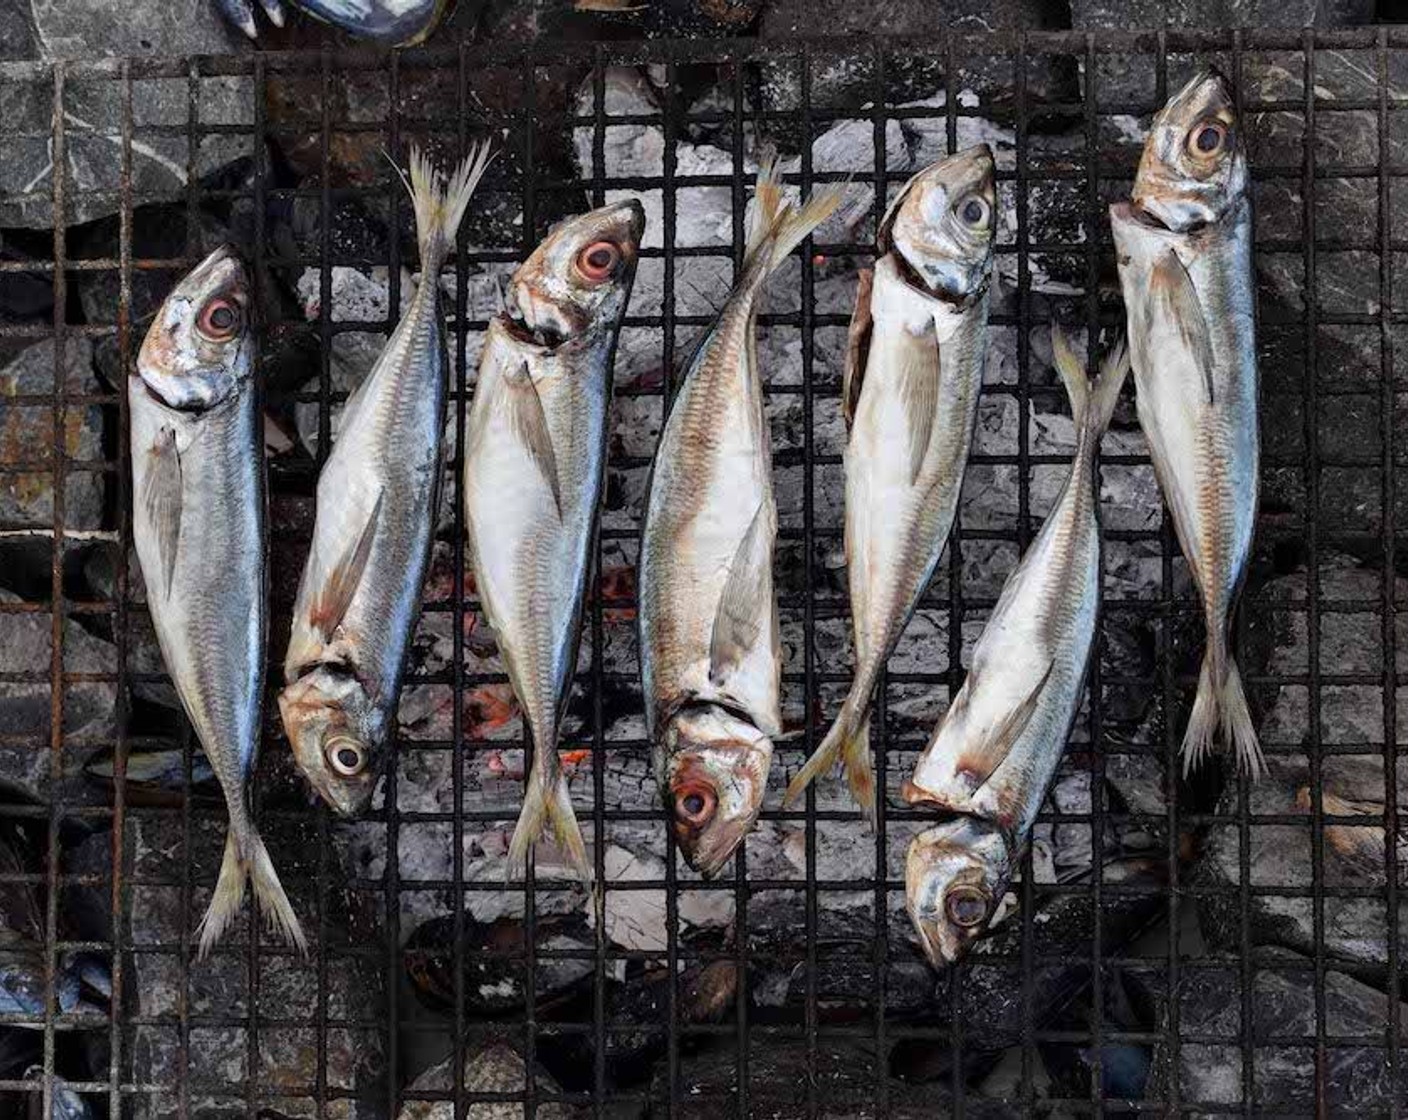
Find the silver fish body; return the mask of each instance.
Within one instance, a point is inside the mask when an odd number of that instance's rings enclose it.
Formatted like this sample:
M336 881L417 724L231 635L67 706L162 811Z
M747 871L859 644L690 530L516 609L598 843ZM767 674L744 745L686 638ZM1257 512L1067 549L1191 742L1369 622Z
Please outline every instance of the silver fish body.
M442 473L448 363L437 277L460 220L489 156L485 145L467 159L448 185L417 153L412 153L412 190L422 251L423 281L374 366L346 404L338 439L319 476L313 538L296 599L279 703L296 761L314 789L344 815L360 812L370 800L392 738L406 657L419 615L422 588L430 557Z
M506 310L490 321L467 425L463 494L470 558L477 590L532 736L534 759L525 801L509 851L510 874L522 871L530 848L549 821L577 873L590 880L591 869L558 759L558 724L576 662L582 610L604 480L615 345L632 285L645 218L640 204L630 200L570 219L555 229L516 272L508 290Z
M876 682L936 569L955 517L976 419L986 353L988 300L996 204L995 170L990 149L983 144L940 160L914 176L900 192L880 226L878 241L882 250L871 279L862 274L842 402L850 433L845 453L845 536L856 672L839 716L815 753L788 788L787 801L796 800L814 777L842 759L856 801L873 820L875 793L869 743L868 707Z
M1072 398L1078 441L1070 475L1049 516L1006 584L973 651L969 673L903 788L907 803L936 809L953 817L917 835L909 847L906 869L907 906L928 955L937 968L955 962L986 925L1002 898L1059 763L1078 708L1095 633L1099 604L1100 540L1095 489L1095 457L1128 367L1122 348L1110 356L1099 378L1091 384L1064 342L1057 335L1057 362Z
M639 555L639 620L642 682L657 779L673 815L675 834L690 864L708 875L717 873L752 826L760 810L775 737L781 733L780 690L781 655L772 566L777 514L772 483L771 445L755 339L757 305L766 278L796 244L835 208L839 195L821 194L797 212L782 203L779 183L768 165L760 172L748 252L737 284L691 359L663 429L653 465Z
M1154 468L1204 607L1208 642L1197 695L1183 743L1185 765L1191 767L1207 754L1219 725L1243 768L1255 775L1262 769L1262 756L1230 645L1229 622L1249 559L1259 498L1258 378L1255 343L1255 293L1252 269L1252 223L1245 159L1232 99L1221 77L1210 73L1193 78L1157 116L1142 159L1131 202L1111 207L1111 219L1126 310L1140 421L1149 442Z
M259 6L273 25L282 29L286 21L286 5L301 11L350 35L390 46L410 46L424 41L433 31L449 8L449 0L258 0ZM218 13L253 40L259 36L253 0L214 0Z
M128 390L134 496L133 535L155 632L173 684L227 800L230 822L225 858L216 892L202 925L201 952L208 951L239 907L250 876L268 917L290 941L301 946L303 937L248 811L246 793L260 741L267 623L266 506L260 410L253 372L253 338L245 322L249 298L245 269L233 251L222 248L211 254L176 286L158 313L144 341Z

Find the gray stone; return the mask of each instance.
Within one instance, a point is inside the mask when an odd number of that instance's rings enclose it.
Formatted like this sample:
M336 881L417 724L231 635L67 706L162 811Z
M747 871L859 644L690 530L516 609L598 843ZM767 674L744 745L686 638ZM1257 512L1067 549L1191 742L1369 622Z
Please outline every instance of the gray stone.
M132 954L125 968L143 1024L134 1028L129 1043L133 1077L170 1089L135 1101L135 1116L148 1120L178 1116L181 1072L178 1034L163 1023L175 1021L183 1005L195 1016L249 1016L253 999L248 957L240 943L258 928L248 906L211 958L186 962L179 949L183 936L191 940L218 872L225 834L225 809L217 802L192 815L189 847L184 843L181 821L173 815L129 809L124 839L124 859L132 880L122 924L127 942L152 950ZM257 1068L247 1068L249 1038L246 1027L192 1028L189 1076L214 1086L191 1095L189 1115L212 1118L225 1115L228 1099L243 1100L247 1078L257 1080L257 1097L283 1116L304 1120L318 1115L318 1104L308 1093L320 1075L317 1020L320 996L325 1000L328 1018L370 1022L383 1012L383 970L365 957L344 955L340 949L380 936L354 898L341 892L336 874L346 847L344 831L337 826L330 857L335 874L322 902L329 930L338 930L320 948L327 955L326 988L319 992L319 970L289 951L272 952L275 943L263 934L258 962L258 1013L293 1021L293 1026L259 1027ZM375 1091L383 1082L384 1029L348 1027L328 1029L321 1065L329 1090L350 1095L337 1114L350 1120L378 1115ZM264 819L260 829L296 912L309 930L319 913L309 829L280 819ZM188 867L191 892L183 891Z
M65 685L62 715L63 751L61 773L55 776L51 741L51 689L48 679L37 681L0 683L0 723L10 741L0 746L0 784L27 799L48 801L58 782L65 802L79 798L70 785L83 783L81 768L92 754L106 746L115 729L116 684L111 682L76 682ZM51 662L52 620L47 610L32 612L0 611L0 673L42 673L47 677ZM63 625L63 668L66 673L115 673L115 648L68 618ZM21 603L17 597L0 589L0 605L11 606Z
M56 344L51 340L37 341L15 355L0 370L0 464L8 468L0 477L0 527L18 529L52 529L54 519L54 411L51 403L12 403L12 398L55 395L61 391L89 394L101 391L93 370L92 342L79 335L64 338L57 375L55 358ZM69 463L100 463L103 459L104 410L96 404L65 404L60 422L64 459ZM90 532L102 528L105 475L99 470L69 468L65 478L64 531Z
M460 1085L467 1094L524 1094L527 1088L527 1067L520 1055L506 1043L494 1042L465 1056ZM419 1075L407 1089L414 1093L453 1093L455 1084L452 1056ZM456 1112L453 1098L446 1100L406 1100L398 1115L398 1120L453 1120ZM466 1115L481 1120L516 1120L524 1114L522 1102L480 1102L467 1105ZM567 1120L580 1114L574 1107L555 1102L537 1104L536 1115L554 1120ZM549 1075L538 1070L533 1078L537 1093L556 1094L562 1092Z
M1044 29L1064 27L1065 7L1042 0L1001 0L995 3L978 0L869 0L827 7L823 14L805 0L774 0L765 10L758 26L761 38L816 35L821 19L827 34L844 38L870 35L878 28L899 39L921 44L934 43L949 28L969 33L987 30ZM829 59L819 51L811 65L811 101L814 107L860 109L877 97L868 51ZM956 77L957 86L975 89L986 103L1010 103L1014 87L1013 57L1004 51L988 56L963 57ZM887 61L886 101L896 103L945 85L939 54L916 54L909 58L893 53ZM759 100L764 110L788 110L801 104L800 69L791 61L760 65ZM1062 61L1033 55L1028 64L1028 94L1031 99L1059 99L1072 93L1073 68Z
M38 56L45 60L123 57L177 57L201 54L228 54L245 46L243 38L223 25L209 0L113 6L100 0L30 0ZM65 149L63 225L117 212L124 86L115 76L68 78L64 93ZM186 134L141 133L144 126L188 124L189 90L186 78L138 80L133 85L132 187L146 196L183 194L191 171L202 178L252 151L248 136L220 135L202 137L192 153ZM0 111L14 127L41 135L14 141L0 172L0 197L13 196L0 205L0 224L50 229L55 223L52 204L53 152L47 133L53 112L54 83L47 78L6 83L0 91ZM213 77L199 79L198 111L201 124L253 124L252 80L245 77Z
M1327 971L1324 984L1324 1033L1336 1041L1327 1049L1323 1086L1316 1083L1317 986L1311 958L1284 951L1259 951L1250 967L1252 1076L1255 1105L1260 1110L1298 1112L1312 1107L1344 1114L1381 1112L1408 1093L1408 1072L1400 1068L1395 1079L1382 1042L1395 1014L1400 1034L1408 1027L1408 1005L1388 1001L1382 993L1339 971ZM1248 981L1236 957L1210 958L1207 966L1182 970L1178 991L1180 1032L1204 1038L1180 1044L1178 1055L1178 1090L1181 1098L1219 1108L1243 1104L1244 1049L1240 1037L1244 986ZM1168 1091L1173 1056L1166 1044L1156 1048L1153 1093L1162 1099Z

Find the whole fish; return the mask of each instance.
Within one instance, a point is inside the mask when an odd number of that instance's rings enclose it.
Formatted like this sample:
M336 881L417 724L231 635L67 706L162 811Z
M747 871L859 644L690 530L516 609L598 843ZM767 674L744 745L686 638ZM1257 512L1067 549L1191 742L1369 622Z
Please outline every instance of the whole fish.
M133 535L156 636L177 693L226 798L230 823L219 880L200 928L200 954L207 954L242 907L247 880L271 926L301 950L305 947L301 929L249 812L246 792L260 743L267 629L266 505L262 426L253 365L255 343L248 324L250 295L246 270L232 248L216 249L172 289L144 339L128 389L134 503Z
M1182 746L1186 770L1208 755L1219 724L1242 769L1257 777L1263 768L1262 755L1230 644L1229 621L1246 570L1258 503L1259 465L1258 404L1251 210L1246 160L1233 101L1224 79L1213 71L1194 77L1157 115L1140 161L1130 202L1111 206L1111 221L1125 302L1140 421L1149 442L1153 464L1204 609L1208 639L1196 697Z
M1090 382L1061 334L1052 332L1057 364L1071 400L1077 443L1069 478L1039 533L1008 580L972 654L969 673L903 788L906 802L954 815L912 839L906 861L906 904L931 963L938 967L955 962L987 925L1003 897L1059 763L1080 702L1094 638L1100 599L1100 541L1094 460L1129 367L1122 344L1107 357L1096 381Z
M507 860L510 875L522 872L530 849L549 821L563 850L584 880L593 876L557 752L559 721L575 667L582 607L605 474L613 365L617 337L631 290L645 218L641 204L628 200L573 218L556 227L516 271L508 289L505 309L490 322L467 426L463 490L470 557L484 611L494 629L505 666L533 739L533 764Z
M840 202L839 191L826 191L798 210L784 203L774 163L766 159L759 171L747 249L739 279L692 357L662 433L653 466L639 554L639 619L642 681L656 774L680 846L691 866L709 876L719 871L758 817L772 755L772 739L781 733L779 629L772 570L777 515L772 483L771 445L755 339L757 307L766 278Z
M286 4L355 37L368 39L389 46L410 46L424 41L437 26L450 6L450 0L258 0L259 6L273 25L281 29L286 21ZM251 39L258 39L254 0L215 0L216 10L227 20Z
M464 161L448 182L413 148L409 188L414 202L423 280L374 366L346 403L338 439L319 476L313 540L297 594L279 704L296 762L314 789L343 815L362 811L372 796L392 736L406 658L415 628L432 545L442 473L448 363L437 277L475 188L490 159L484 143Z
M936 569L955 517L977 413L986 351L988 298L996 201L995 171L990 147L978 145L934 163L909 180L889 208L876 236L880 254L873 273L861 272L841 399L850 437L845 451L846 507L845 537L856 666L854 679L836 722L788 788L786 803L799 799L809 782L842 759L852 793L868 819L873 821L875 793L869 742L869 704L875 684Z

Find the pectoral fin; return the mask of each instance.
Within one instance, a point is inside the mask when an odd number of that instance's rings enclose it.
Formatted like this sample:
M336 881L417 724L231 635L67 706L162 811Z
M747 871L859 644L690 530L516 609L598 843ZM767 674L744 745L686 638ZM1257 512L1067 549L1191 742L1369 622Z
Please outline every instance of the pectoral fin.
M907 426L911 484L917 481L933 435L938 399L940 368L940 354L936 336L931 328L921 337L913 338L903 351L903 357L896 372L898 379Z
M520 376L506 379L509 390L508 399L514 429L525 446L552 494L559 518L562 510L561 489L555 453L542 401L526 362Z
M344 618L359 585L370 556L382 503L382 495L379 494L363 528L355 540L345 551L330 571L311 608L309 623L323 635L324 641L329 641Z
M1149 280L1151 300L1148 305L1151 319L1174 327L1200 377L1209 406L1214 403L1214 360L1209 328L1195 287L1181 260L1170 248L1154 264Z
M859 271L856 303L849 325L841 397L842 413L848 432L853 425L857 406L864 380L873 326L871 303L874 275L873 269Z
M771 539L764 514L764 505L760 504L734 555L720 600L712 631L710 655L710 678L717 685L739 666L761 636L764 626L770 623L774 606L770 597Z
M975 741L966 745L958 767L967 776L975 790L986 782L1009 753L1013 745L1029 723L1054 666L1054 662L1048 662L1047 667L1028 695L999 721L984 730Z
M174 429L162 427L148 451L148 462L143 485L142 501L153 528L160 558L160 589L165 596L170 594L179 542L182 511L182 470Z

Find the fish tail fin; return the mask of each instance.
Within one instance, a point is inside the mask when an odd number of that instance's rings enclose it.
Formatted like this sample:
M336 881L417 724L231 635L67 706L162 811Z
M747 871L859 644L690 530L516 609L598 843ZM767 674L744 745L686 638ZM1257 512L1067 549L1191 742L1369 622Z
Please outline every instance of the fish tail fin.
M257 903L269 926L306 956L307 946L299 921L283 888L261 837L251 829L243 829L232 823L228 831L221 868L211 901L198 929L199 939L198 957L205 958L243 907L247 883L251 881Z
M1068 337L1058 328L1052 327L1052 340L1054 362L1067 390L1078 435L1092 454L1109 425L1124 381L1130 369L1130 361L1126 343L1122 338L1105 356L1098 374L1093 380L1088 379L1082 363L1076 355Z
M591 883L593 875L584 840L572 805L566 776L559 763L555 751L539 752L527 781L523 805L509 847L506 874L511 878L521 877L525 870L530 847L542 838L546 825L551 824L558 843L583 881Z
M838 761L842 764L849 787L868 824L874 827L876 790L870 747L870 720L867 711L858 711L848 702L820 744L789 784L784 799L784 805L789 806L798 801L813 780L832 771Z
M1256 780L1265 772L1265 762L1235 660L1226 653L1221 642L1210 641L1202 663L1197 692L1182 746L1185 775L1200 766L1211 750L1217 730L1221 728L1224 739L1235 751L1239 769Z
M755 190L755 197L745 257L745 269L759 264L765 274L777 269L796 246L838 208L844 197L846 184L840 184L816 193L799 209L783 199L781 174L775 150L768 149L760 158Z
M448 254L473 193L492 159L489 140L475 145L446 182L443 172L414 144L410 152L410 173L408 186L413 200L423 273L436 269Z

